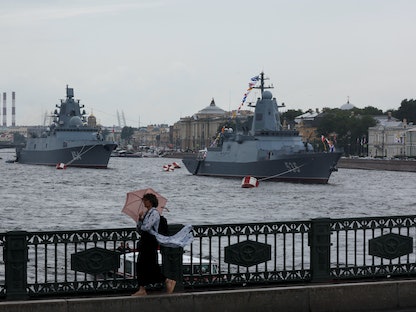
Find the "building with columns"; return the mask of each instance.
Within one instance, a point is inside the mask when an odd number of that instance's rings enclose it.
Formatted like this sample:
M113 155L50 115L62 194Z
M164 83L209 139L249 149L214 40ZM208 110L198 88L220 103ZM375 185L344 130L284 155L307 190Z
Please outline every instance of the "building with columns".
M210 105L202 109L190 117L182 117L172 128L172 140L177 148L179 148L184 151L203 149L210 146L215 139L222 126L228 123L231 124L235 124L235 120L231 117L235 115L235 111L228 112L215 105L215 99L212 99ZM240 111L239 119L246 120L248 116L253 115L253 112L249 111Z
M180 119L174 126L177 131L179 145L182 150L196 150L208 147L215 138L219 129L229 117L229 113L222 109L216 106L214 99L212 99L210 105L202 109L192 116L180 118Z

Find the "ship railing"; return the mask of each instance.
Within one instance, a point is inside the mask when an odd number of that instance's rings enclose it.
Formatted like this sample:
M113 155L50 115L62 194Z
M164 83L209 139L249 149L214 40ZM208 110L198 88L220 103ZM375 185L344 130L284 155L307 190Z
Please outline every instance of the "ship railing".
M206 157L207 153L207 149L202 149L204 150L200 150L198 151L196 159L199 160L204 160Z
M294 283L331 282L415 277L416 271L415 239L416 235L416 216L399 216L336 219L324 218L299 221L235 224L193 225L194 240L191 245L184 248L162 248L165 261L163 267L166 276L173 276L177 281L177 289L184 291L199 289L237 288L250 286L283 285ZM1 253L0 272L0 298L8 300L63 296L77 296L85 294L132 293L137 289L137 279L128 270L127 255L116 250L121 242L135 249L140 237L134 228L117 229L37 232L15 231L0 234ZM182 225L170 225L171 234L180 229ZM159 289L162 285L153 285L149 288ZM186 255L187 263L183 264Z

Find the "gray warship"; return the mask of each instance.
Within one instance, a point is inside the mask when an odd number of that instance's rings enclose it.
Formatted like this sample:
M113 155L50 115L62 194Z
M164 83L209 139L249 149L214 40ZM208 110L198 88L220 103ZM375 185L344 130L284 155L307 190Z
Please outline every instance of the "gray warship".
M80 100L74 100L74 93L73 88L66 87L66 99L56 106L59 110L55 109L53 116L53 123L49 126L36 131L36 129L29 129L26 146L16 148L16 161L23 164L46 165L56 166L60 168L68 166L91 168L107 168L111 153L117 146L116 142L105 140L104 139L100 129L96 127L91 127L86 124L85 110L81 111L84 105L80 105Z
M196 157L186 157L181 160L189 172L194 175L205 176L238 178L253 177L260 181L265 180L324 184L328 183L331 173L337 170L337 163L341 156L342 152L315 152L311 144L303 141L297 130L283 129L280 120L279 107L276 100L268 89L273 87L264 87L264 72L259 75L259 86L253 87L261 90L261 98L258 98L256 104L250 106L255 108L251 129L244 131L226 131L220 135L219 145L200 150Z

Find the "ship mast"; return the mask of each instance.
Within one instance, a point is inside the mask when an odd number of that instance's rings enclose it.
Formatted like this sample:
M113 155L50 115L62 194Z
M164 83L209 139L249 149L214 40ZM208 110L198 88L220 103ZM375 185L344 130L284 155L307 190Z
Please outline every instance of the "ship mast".
M265 78L264 76L264 73L263 70L260 74L260 86L256 87L253 87L253 88L262 90L261 91L261 97L265 89L270 89L274 88L273 85L269 86L265 86L264 82L265 80L269 80L269 78Z

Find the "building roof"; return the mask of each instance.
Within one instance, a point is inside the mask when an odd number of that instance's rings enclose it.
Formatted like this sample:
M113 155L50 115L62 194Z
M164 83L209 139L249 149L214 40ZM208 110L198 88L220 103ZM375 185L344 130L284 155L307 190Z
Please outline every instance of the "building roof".
M404 128L403 122L399 121L388 121L386 122L382 122L375 126L375 127L380 129L391 128Z
M310 120L314 120L319 114L318 112L314 111L309 111L305 113L294 118L296 123L300 123L302 121Z
M214 99L212 99L210 105L201 110L196 114L199 115L224 115L227 113L224 110L216 106L215 103Z
M373 116L373 117L378 123L395 122L399 121L398 119L392 116L390 115L392 114L387 114L389 115L383 115Z

